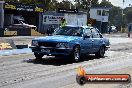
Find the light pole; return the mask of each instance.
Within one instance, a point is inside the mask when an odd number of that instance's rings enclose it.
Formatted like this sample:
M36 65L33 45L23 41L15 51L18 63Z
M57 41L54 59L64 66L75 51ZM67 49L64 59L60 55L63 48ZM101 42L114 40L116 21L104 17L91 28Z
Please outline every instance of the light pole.
M72 2L70 1L72 0L69 0L70 4L70 10L71 8Z
M121 12L122 17L121 30L122 33L123 31L124 19L123 14L124 16L124 11L123 11L125 0L123 0L123 2L122 13Z

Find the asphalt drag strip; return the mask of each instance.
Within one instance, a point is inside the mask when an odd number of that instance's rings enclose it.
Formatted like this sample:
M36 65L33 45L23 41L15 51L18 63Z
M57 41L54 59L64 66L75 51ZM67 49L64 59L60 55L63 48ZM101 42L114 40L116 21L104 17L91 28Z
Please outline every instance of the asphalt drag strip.
M36 62L33 57L33 55L29 56L29 58L25 58L25 59L21 57L21 59L19 56L18 60L14 61L8 62L10 64L6 64L0 63L1 67L0 65L0 87L5 88L45 88L56 88L67 85L73 83L75 83L76 67L77 69L80 65L84 67L88 73L106 73L106 72L114 70L123 68L129 66L131 66L132 61L131 60L132 55L129 53L112 51L108 51L105 56L105 58L98 59L91 55L84 59L85 60L79 63L70 62L67 60L64 61L63 58L57 59L56 59L52 57L44 57L42 61L40 62ZM52 83L52 85L49 84ZM126 63L128 64L125 64Z
M67 86L71 84L75 84L73 87L76 88L76 79L75 76L77 72L76 73L76 69L80 66L83 66L85 70L86 68L87 73L108 73L112 71L129 67L131 67L132 59L132 44L131 42L125 43L122 44L122 40L121 43L119 43L115 42L115 43L111 45L111 47L106 53L104 58L97 59L94 55L88 55L88 56L84 58L84 60L78 63L71 62L66 58L57 58L44 56L42 61L35 61L35 57L34 57L33 53L28 53L18 54L4 55L0 55L0 88L45 88L53 88L64 87L69 88L73 86Z

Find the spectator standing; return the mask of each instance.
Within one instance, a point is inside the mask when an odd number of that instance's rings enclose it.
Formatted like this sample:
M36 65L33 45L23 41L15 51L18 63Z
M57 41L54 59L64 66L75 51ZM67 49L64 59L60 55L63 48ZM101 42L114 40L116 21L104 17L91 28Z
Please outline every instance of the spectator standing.
M131 23L128 27L128 37L130 37L130 33L132 26L131 28Z
M112 29L111 25L109 28L109 35Z
M62 18L61 21L61 25L60 26L62 27L66 25L67 23L65 18Z
M54 32L54 26L52 25L50 26L49 27L47 31L47 34L50 35Z

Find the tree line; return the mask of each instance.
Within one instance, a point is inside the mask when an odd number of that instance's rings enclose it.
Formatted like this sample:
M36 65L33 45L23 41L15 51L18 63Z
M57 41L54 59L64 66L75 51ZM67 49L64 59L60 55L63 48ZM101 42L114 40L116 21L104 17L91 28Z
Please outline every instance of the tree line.
M109 12L109 24L112 25L110 24L115 25L124 25L124 28L128 23L132 22L132 7L128 7L124 9L123 9L120 7L115 6L111 4L112 3L108 1L110 0L102 0L102 1L100 4L98 0L73 0L71 3L71 0L59 0L61 1L55 0L5 0L3 1L10 2L17 2L31 4L42 4L44 7L45 11L53 11L58 9L59 8L68 8L66 9L70 8L68 9L72 8L72 9L76 8L83 11L87 11L88 12L90 7L93 6L109 7L111 7L111 8ZM123 10L123 14L122 12Z
M43 7L47 10L54 10L58 8L70 8L71 5L71 8L77 8L82 9L80 10L87 9L90 5L94 5L98 4L98 0L73 0L71 3L71 0L59 0L61 1L55 0L5 0L3 1L10 2L17 2L31 4L41 4L45 6Z

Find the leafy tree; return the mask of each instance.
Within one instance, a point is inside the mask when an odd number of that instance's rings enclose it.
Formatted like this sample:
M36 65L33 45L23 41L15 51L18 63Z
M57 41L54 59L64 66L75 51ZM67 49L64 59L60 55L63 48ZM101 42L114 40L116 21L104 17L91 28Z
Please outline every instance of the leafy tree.
M110 26L111 24L116 25L121 25L122 19L122 9L119 7L112 7L109 12L109 16Z
M125 18L126 16L127 23L131 23L132 21L132 7L128 8L126 8L124 12Z
M91 2L92 6L98 6L99 5L98 0L92 0Z
M113 7L113 4L112 6L111 2L104 0L100 3L100 6L105 7Z
M34 1L32 0L19 0L19 2L24 3L29 3L27 4L34 3Z
M58 8L65 8L70 9L70 5L71 3L71 8L74 8L73 4L68 0L63 1L65 0L61 1L63 2L58 3L57 9Z
M1 1L12 2L18 2L18 0L0 0Z
M55 0L51 0L53 1L49 3L49 8L47 8L51 11L58 9L57 8L57 4L59 3Z
M74 5L78 6L76 7L82 10L86 10L90 8L88 7L95 5L93 6L98 5L98 0L75 0L75 2L78 2Z

